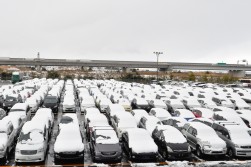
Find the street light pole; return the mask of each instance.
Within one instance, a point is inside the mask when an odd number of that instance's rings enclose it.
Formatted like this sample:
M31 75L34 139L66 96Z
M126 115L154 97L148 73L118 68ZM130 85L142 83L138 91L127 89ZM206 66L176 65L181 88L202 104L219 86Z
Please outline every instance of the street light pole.
M157 82L158 84L158 80L159 76L158 78L159 73L158 75L159 67L159 55L164 53L162 52L154 52L152 53L156 54L157 58Z

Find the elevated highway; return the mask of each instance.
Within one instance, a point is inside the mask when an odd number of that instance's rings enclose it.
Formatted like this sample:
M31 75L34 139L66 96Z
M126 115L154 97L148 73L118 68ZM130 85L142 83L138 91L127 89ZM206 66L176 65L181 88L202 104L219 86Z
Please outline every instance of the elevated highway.
M157 68L157 63L155 62L143 61L124 61L106 60L102 60L68 59L45 59L39 58L41 59L35 58L36 59L28 58L15 58L4 57L0 58L0 65L23 65L40 66L38 67L45 66L70 66L93 67L111 67L134 68ZM175 69L186 70L226 70L231 72L234 74L240 73L240 72L245 74L245 71L251 71L251 66L249 65L231 64L223 64L201 63L196 63L176 62L159 62L158 67L162 69L170 71Z

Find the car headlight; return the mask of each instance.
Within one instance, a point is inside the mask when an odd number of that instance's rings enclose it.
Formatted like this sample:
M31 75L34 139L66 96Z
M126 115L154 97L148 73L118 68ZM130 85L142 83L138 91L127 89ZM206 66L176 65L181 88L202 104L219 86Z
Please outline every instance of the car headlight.
M173 152L173 150L169 147L167 145L167 151L169 152Z
M236 148L240 148L240 146L236 144L234 145Z
M16 148L15 152L18 153L20 153L20 149L16 147Z
M204 145L203 148L206 149L210 149L211 147L211 145Z
M45 151L44 150L44 148L39 148L38 151L38 153L41 152Z

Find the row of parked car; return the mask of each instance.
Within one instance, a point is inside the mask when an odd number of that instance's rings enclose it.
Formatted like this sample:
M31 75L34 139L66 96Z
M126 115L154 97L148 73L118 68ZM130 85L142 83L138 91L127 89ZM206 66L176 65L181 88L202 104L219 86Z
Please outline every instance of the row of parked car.
M20 96L21 92L30 92L26 99L21 99L24 101L13 100L10 108L6 108L6 98L4 101L3 109L0 110L0 158L7 161L10 154L14 149L15 155L15 162L33 162L44 161L47 151L51 133L54 121L54 117L53 112L54 106L50 106L46 108L47 103L43 103L47 98L52 96L54 96L50 94L52 90L57 89L54 87L60 87L59 93L56 98L60 99L60 94L62 90L64 85L64 81L55 80L47 79L33 79L17 85L5 85L1 87L2 94L6 95L6 97L15 97L13 95ZM13 93L9 96L6 92L10 92ZM43 109L41 105L44 107ZM50 103L51 101L47 102Z
M200 157L206 155L216 156L245 157L251 157L250 116L251 112L248 99L251 94L249 89L221 87L214 85L203 86L185 83L176 83L170 82L162 86L153 84L149 85L134 83L129 83L112 80L75 80L60 81L56 80L42 80L43 84L48 86L46 97L51 97L53 96L57 98L57 105L60 101L60 95L63 94L63 114L59 124L58 131L54 145L54 157L56 162L62 159L82 159L87 148L84 147L84 138L87 139L92 157L94 161L99 161L110 160L121 161L123 151L131 160L137 159L154 160L159 159L159 155L166 159L190 159L192 151ZM18 152L22 153L21 149L17 148L30 142L34 144L30 137L35 137L36 144L44 142L48 144L48 140L42 140L41 135L45 138L50 135L50 128L53 123L51 114L44 114L45 116L36 116L40 108L31 120L28 120L23 127L22 131L17 139L16 154L16 162L41 161L45 159L35 157L40 153L47 150L41 146L30 152L23 152L27 155L25 160L19 157ZM81 132L79 119L76 114L78 102L80 103L80 111L83 115L84 134ZM36 127L40 131L34 131L34 135L30 133L29 126ZM220 97L221 103L216 103L214 99ZM54 107L43 109L52 111ZM43 119L36 121L38 117ZM242 100L243 104L237 103ZM43 102L42 106L46 107Z

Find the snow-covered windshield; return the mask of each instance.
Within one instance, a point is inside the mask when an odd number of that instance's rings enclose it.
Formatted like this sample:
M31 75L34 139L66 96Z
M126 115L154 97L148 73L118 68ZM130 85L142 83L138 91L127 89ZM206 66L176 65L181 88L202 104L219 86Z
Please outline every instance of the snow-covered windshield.
M144 99L137 99L137 104L140 105L148 105L147 101Z
M30 132L26 134L25 135L22 131L19 137L19 141L17 142L20 142L22 144L30 144L30 145L42 143L44 140L44 138L42 132L38 130L34 130Z
M118 138L114 130L98 130L94 131L96 132L96 143L101 144L115 144L119 142Z
M165 139L166 142L173 143L183 143L187 142L185 137L183 136L181 132L176 129L169 129L163 132ZM170 135L171 134L173 135Z

